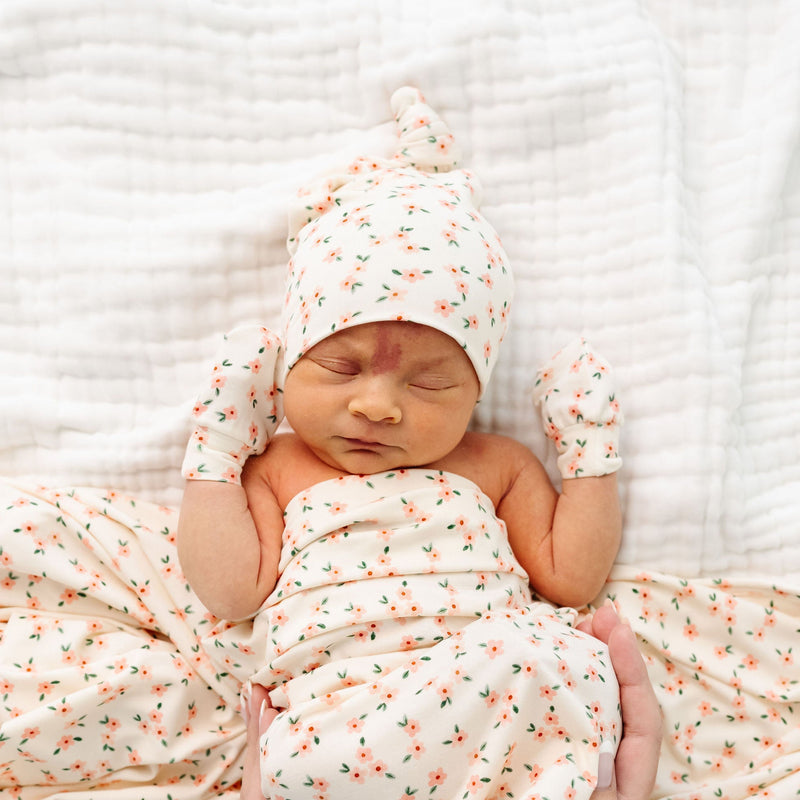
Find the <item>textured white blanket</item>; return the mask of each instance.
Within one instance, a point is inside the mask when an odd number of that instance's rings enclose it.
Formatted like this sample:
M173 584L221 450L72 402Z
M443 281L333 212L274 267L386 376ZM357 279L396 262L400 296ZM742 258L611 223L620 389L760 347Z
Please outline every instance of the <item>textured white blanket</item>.
M619 370L627 419L623 435L625 535L620 562L685 575L800 572L800 104L800 6L788 0L741 4L691 0L611 0L367 3L146 0L135 2L4 0L0 16L0 473L49 484L107 486L173 505L180 500L179 466L188 429L186 413L219 334L243 320L275 322L282 290L286 198L309 177L356 154L383 154L393 143L388 98L400 84L417 84L450 124L485 189L483 210L499 231L517 272L518 298L493 388L476 415L478 426L516 435L531 444L555 476L554 463L528 399L536 366L576 333L586 334Z

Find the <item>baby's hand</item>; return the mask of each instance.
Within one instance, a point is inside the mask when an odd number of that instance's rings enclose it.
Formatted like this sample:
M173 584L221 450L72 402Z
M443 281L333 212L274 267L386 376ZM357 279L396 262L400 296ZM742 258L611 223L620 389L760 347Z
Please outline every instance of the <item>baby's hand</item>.
M283 417L281 397L276 382L282 351L280 339L267 328L255 325L238 327L227 334L215 361L209 381L197 398L192 413L196 426L188 443L182 469L183 477L192 480L219 481L240 484L242 467L249 456L263 453Z
M574 341L554 356L537 374L533 394L534 403L540 408L546 435L553 441L559 454L558 467L563 478L598 476L614 473L622 464L618 452L619 430L622 420L614 378L610 365L582 338Z

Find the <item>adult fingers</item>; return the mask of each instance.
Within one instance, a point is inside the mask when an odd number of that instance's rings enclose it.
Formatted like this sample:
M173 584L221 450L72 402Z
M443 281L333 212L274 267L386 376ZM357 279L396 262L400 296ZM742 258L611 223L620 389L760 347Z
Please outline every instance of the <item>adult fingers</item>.
M617 792L620 800L647 800L651 793L655 782L659 758L662 732L661 712L634 634L628 625L619 622L608 631L608 643L609 652L619 685L623 727L623 734L615 761L615 769Z

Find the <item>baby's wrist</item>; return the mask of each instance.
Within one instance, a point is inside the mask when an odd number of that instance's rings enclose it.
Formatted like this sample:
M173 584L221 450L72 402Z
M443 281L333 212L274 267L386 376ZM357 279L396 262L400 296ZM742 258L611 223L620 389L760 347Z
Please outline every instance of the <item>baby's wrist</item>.
M561 478L598 477L616 472L622 467L622 460L619 454L619 426L615 424L596 424L589 422L574 424L559 432L554 440L558 454L557 465Z
M184 478L188 480L215 481L241 485L241 472L247 457L255 453L248 445L235 438L207 428L197 427L193 432L186 449L181 471Z

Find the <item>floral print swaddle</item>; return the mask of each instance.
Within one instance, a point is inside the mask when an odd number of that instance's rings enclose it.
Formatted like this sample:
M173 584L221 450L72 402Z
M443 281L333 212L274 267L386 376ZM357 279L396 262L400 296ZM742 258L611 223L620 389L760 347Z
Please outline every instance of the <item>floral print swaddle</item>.
M576 612L532 600L526 575L510 550L503 522L496 517L491 501L471 481L449 473L415 469L326 480L292 499L286 509L280 581L254 623L266 642L267 664L253 679L272 688L272 703L283 710L262 739L262 782L267 798L468 797L472 798L589 797L596 780L599 744L606 739L615 742L620 732L617 683L603 644L569 626Z

